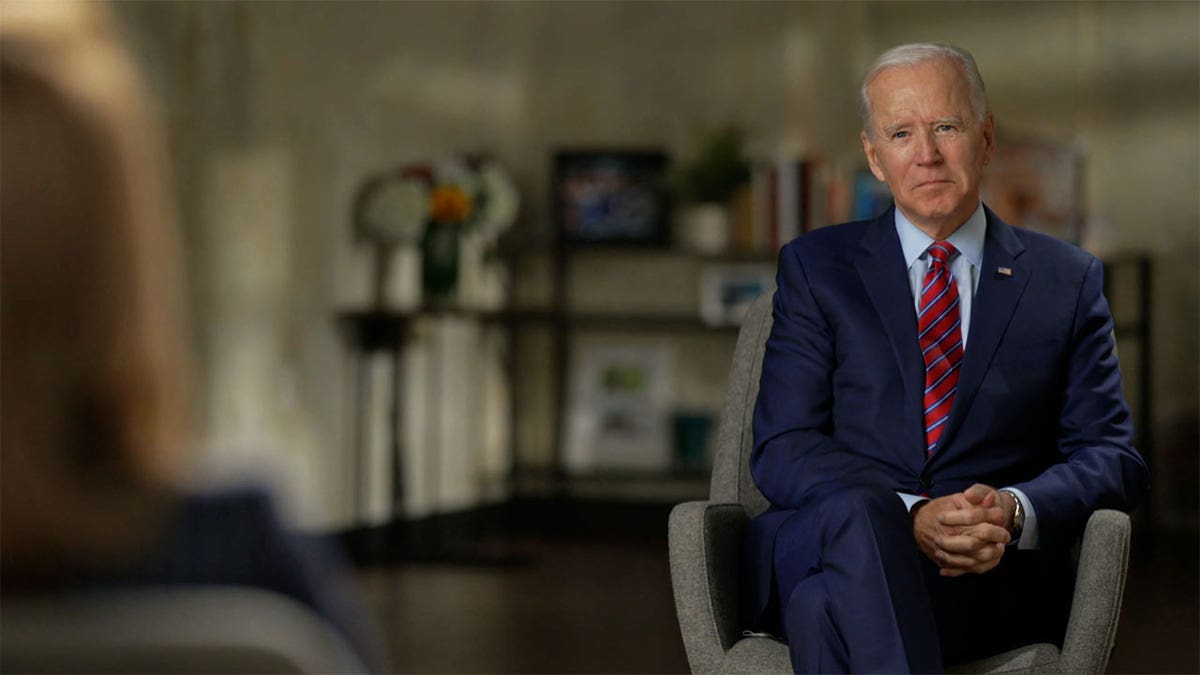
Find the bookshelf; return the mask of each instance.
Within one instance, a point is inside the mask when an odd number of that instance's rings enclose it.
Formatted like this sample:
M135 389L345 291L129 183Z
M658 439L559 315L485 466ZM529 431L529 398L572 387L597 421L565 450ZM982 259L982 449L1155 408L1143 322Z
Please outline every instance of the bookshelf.
M613 466L580 467L571 461L573 398L581 354L589 342L657 342L675 346L677 369L690 341L704 343L713 403L706 407L710 417L708 444L715 441L721 400L739 325L705 321L700 310L699 280L706 269L725 266L761 268L772 281L776 254L764 251L732 251L714 256L675 248L553 242L543 246L528 242L509 246L506 255L515 260L539 258L549 266L548 291L538 304L521 302L503 316L513 336L514 372L528 372L525 364L516 363L522 351L518 344L529 330L539 330L549 337L545 357L551 394L549 460L530 462L522 452L519 430L522 401L514 400L513 441L513 492L516 497L544 497L588 500L672 503L708 495L708 472L692 463L685 468L675 453L672 420L666 420L667 436L660 454L673 459L658 466L641 468ZM589 275L612 267L615 276L637 287L638 293L588 293ZM660 272L671 280L652 289L632 278Z

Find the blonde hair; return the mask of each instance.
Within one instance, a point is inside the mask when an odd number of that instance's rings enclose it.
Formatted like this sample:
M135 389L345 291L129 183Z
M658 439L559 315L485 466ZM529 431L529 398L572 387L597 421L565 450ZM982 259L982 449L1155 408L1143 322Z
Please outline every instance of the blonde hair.
M174 232L166 198L159 139L130 60L115 41L107 7L94 2L4 2L0 19L0 238L0 340L0 516L0 546L6 587L35 576L62 574L76 567L114 564L134 554L154 532L179 469L186 436L186 393L189 376L181 334Z

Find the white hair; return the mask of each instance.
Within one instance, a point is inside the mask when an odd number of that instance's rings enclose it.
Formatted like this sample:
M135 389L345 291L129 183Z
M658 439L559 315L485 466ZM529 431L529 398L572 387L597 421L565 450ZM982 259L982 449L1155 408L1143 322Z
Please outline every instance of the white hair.
M859 110L864 132L873 135L869 85L872 79L883 70L896 67L909 67L933 61L946 60L958 66L969 84L972 111L978 121L982 121L987 117L988 107L984 84L973 56L966 50L952 45L936 43L911 43L892 48L880 55L867 70L860 83Z

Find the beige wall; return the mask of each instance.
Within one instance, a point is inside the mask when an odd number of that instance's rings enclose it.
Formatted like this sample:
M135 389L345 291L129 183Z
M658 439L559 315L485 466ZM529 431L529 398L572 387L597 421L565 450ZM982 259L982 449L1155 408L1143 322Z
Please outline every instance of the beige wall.
M350 515L348 363L332 319L334 312L360 300L363 272L349 234L349 204L364 175L401 162L488 148L513 168L527 203L521 227L534 235L548 232L548 161L553 149L564 146L654 146L683 154L694 127L735 119L749 131L756 153L817 151L835 158L855 158L858 148L854 101L857 74L876 52L899 41L951 40L975 52L1001 126L1078 143L1085 151L1090 246L1105 252L1140 251L1154 255L1161 298L1156 309L1155 420L1164 427L1197 414L1197 390L1198 102L1200 8L1194 3L893 4L748 3L245 3L117 3L165 103L187 235L199 353L208 378L204 417L213 445L273 445L297 483L317 500L301 517L313 525L345 524ZM548 392L523 383L520 415L525 453L545 457ZM705 365L703 382L688 381L693 399L719 400L724 369ZM516 279L531 296L545 293L537 275ZM601 273L612 295L620 277Z

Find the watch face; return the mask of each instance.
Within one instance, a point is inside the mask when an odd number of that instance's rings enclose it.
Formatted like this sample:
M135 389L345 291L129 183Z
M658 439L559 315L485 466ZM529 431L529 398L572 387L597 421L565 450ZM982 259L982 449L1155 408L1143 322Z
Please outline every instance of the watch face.
M1019 537L1023 529L1024 521L1024 510L1021 502L1016 493L1009 490L1000 490L1007 495L1013 500L1014 505L1010 533L1015 537Z
M365 187L358 201L356 212L356 224L361 234L371 240L381 244L411 243L420 239L424 232L428 213L429 189L425 182L419 178L390 174L372 181Z

